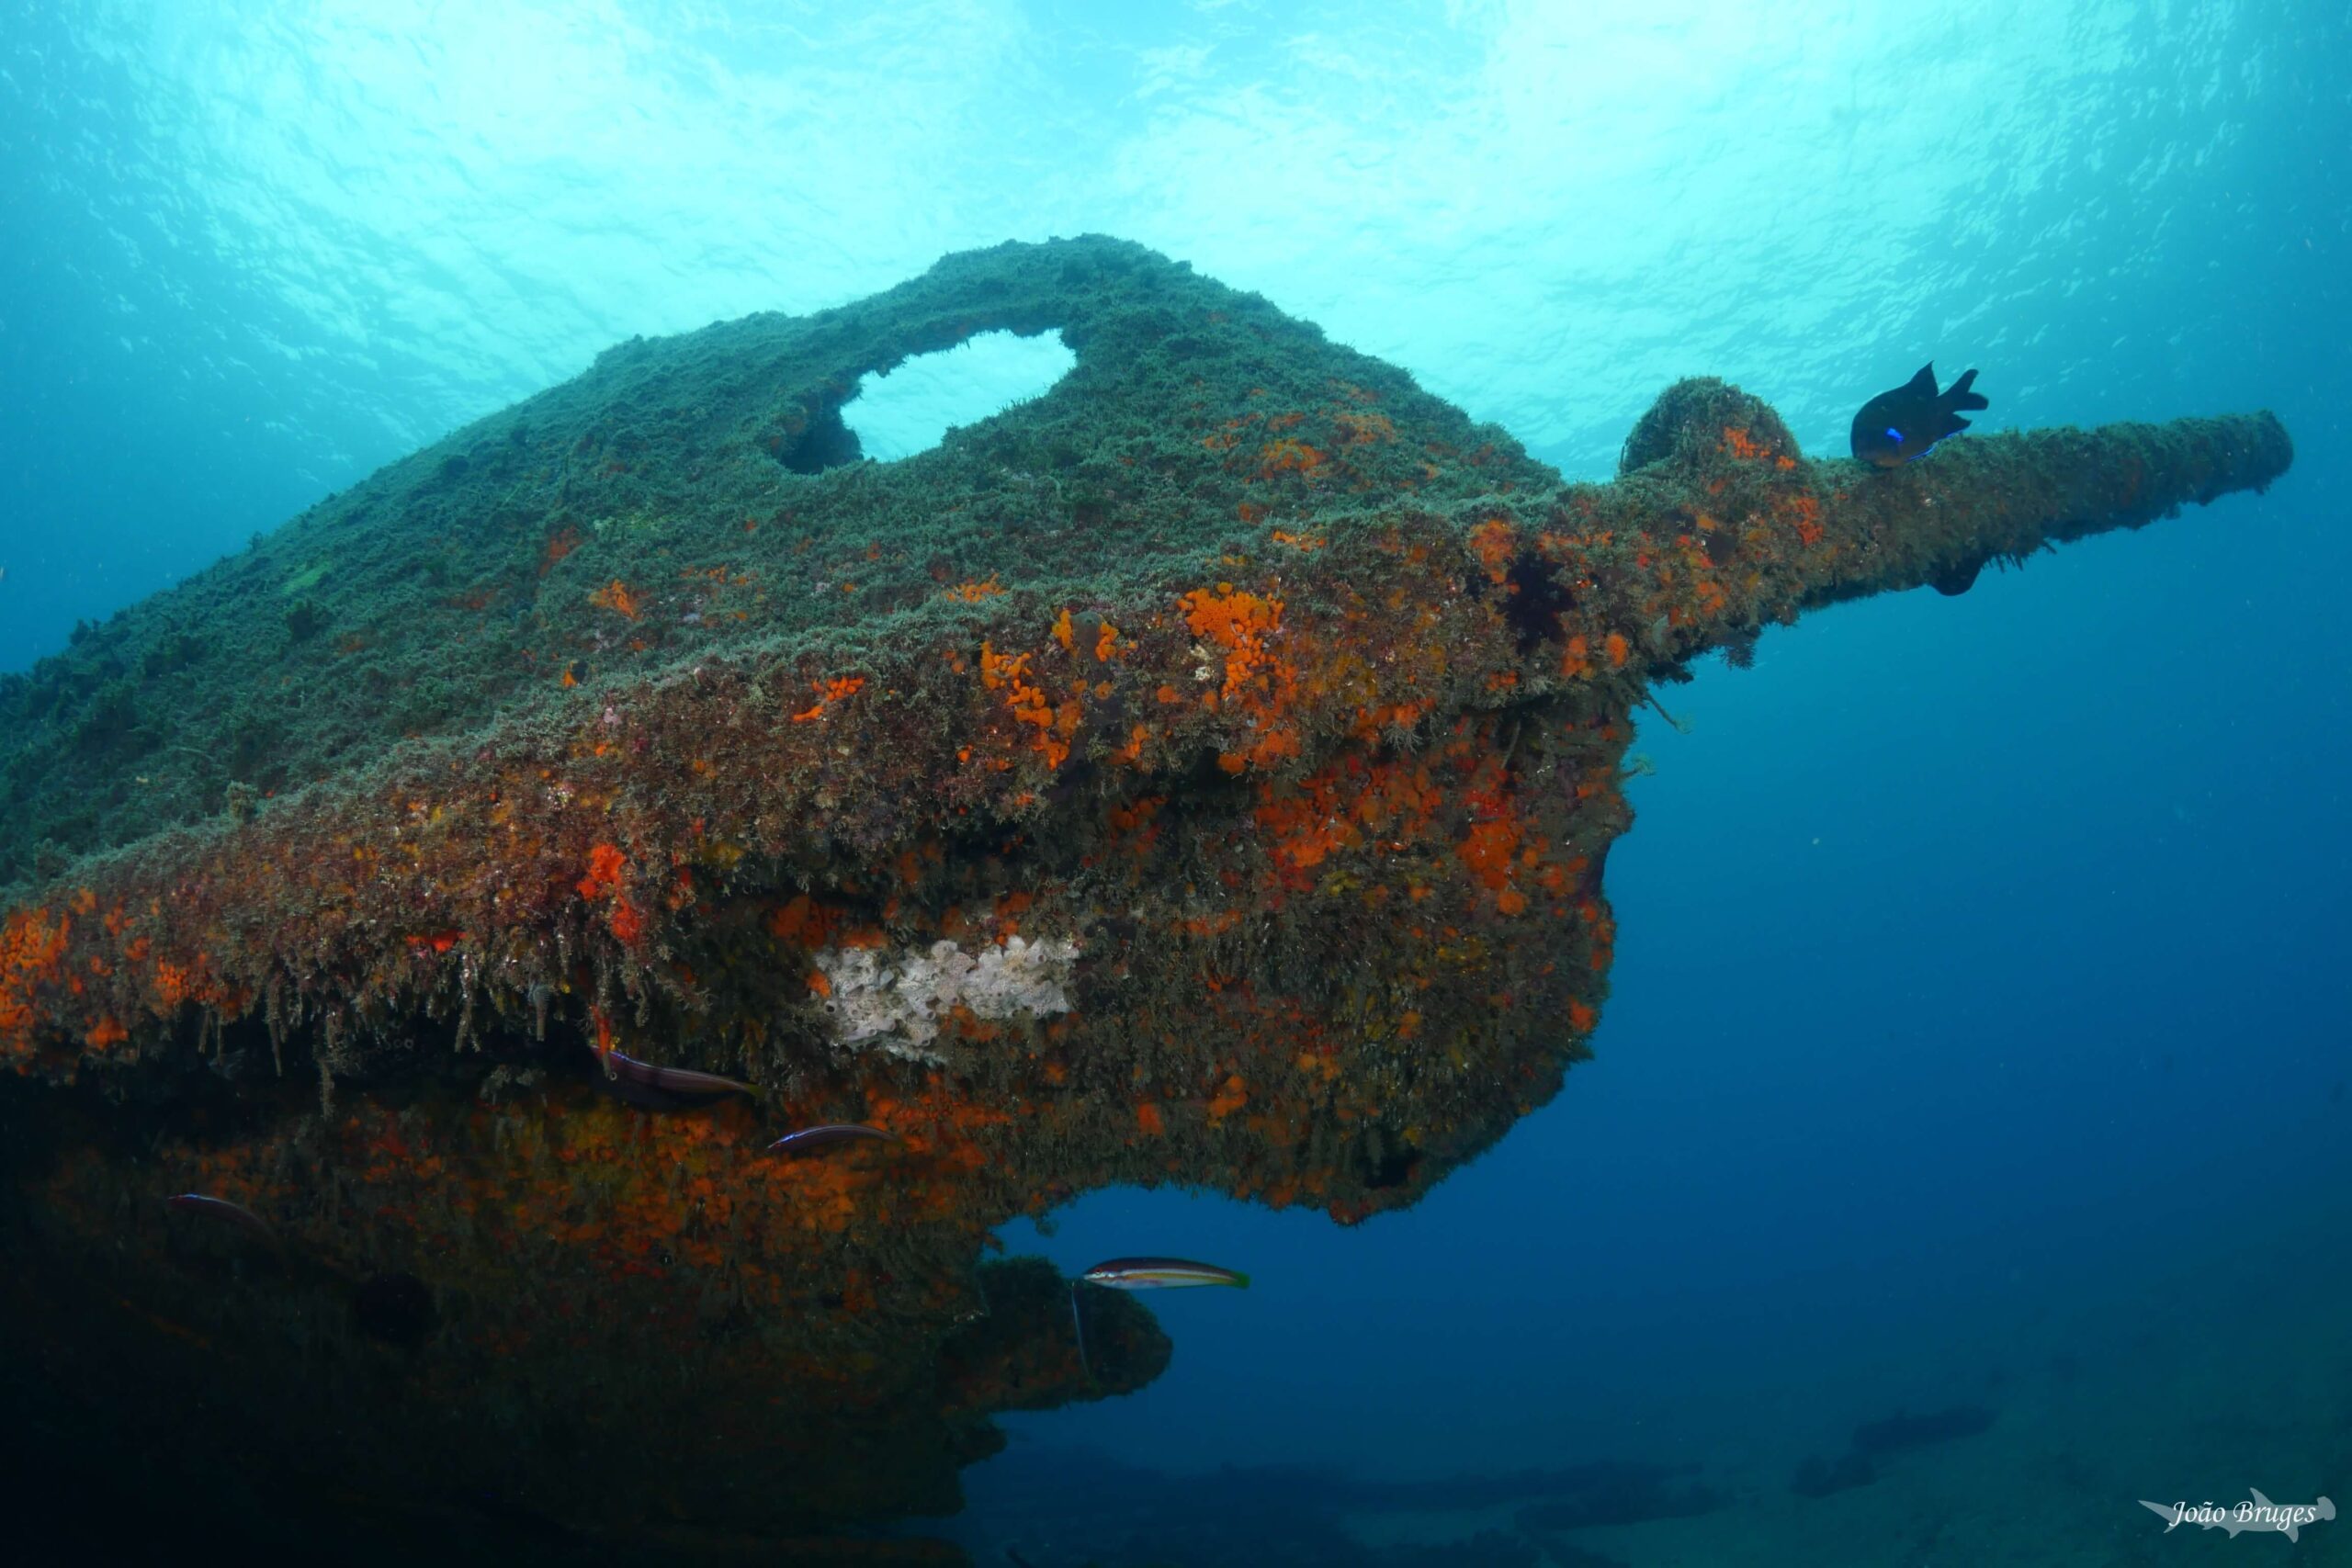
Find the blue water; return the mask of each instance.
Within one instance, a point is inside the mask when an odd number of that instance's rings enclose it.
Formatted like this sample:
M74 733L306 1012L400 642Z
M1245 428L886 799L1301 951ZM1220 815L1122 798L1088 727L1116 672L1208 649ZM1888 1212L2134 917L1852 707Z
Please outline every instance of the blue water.
M1018 1529L1009 1481L1076 1456L1177 1474L1281 1461L1422 1477L1613 1457L1701 1461L1745 1498L1714 1546L1614 1544L1631 1561L1809 1561L1783 1479L1863 1419L1972 1401L2004 1412L1993 1433L1849 1500L1879 1506L2009 1486L2075 1455L2077 1499L1993 1497L1938 1561L2101 1561L2033 1512L2233 1557L2270 1544L2162 1533L2133 1499L2352 1496L2352 535L2342 499L2352 483L2352 22L2335 6L2036 0L1611 5L901 4L884 9L643 0L479 7L379 0L58 0L0 24L0 669L22 669L68 637L450 428L578 371L605 345L766 308L803 312L874 292L956 248L1089 231L1131 236L1270 299L1512 432L1572 478L1605 478L1631 421L1677 375L1720 374L1774 401L1810 453L1838 453L1852 407L1917 368L1981 368L1982 430L2275 408L2299 451L2276 489L2038 558L1955 600L1920 592L1837 608L1766 635L1751 671L1710 663L1662 696L1690 733L1645 722L1637 825L1609 863L1622 940L1596 1053L1558 1098L1413 1211L1355 1228L1168 1191L1096 1193L1007 1241L1074 1269L1114 1252L1195 1254L1252 1271L1257 1288L1155 1300L1179 1347L1171 1371L1138 1396L1011 1420L1012 1450L967 1474L978 1529ZM2299 1550L2346 1561L2352 1525L2319 1525ZM1839 1560L1929 1561L1884 1540Z

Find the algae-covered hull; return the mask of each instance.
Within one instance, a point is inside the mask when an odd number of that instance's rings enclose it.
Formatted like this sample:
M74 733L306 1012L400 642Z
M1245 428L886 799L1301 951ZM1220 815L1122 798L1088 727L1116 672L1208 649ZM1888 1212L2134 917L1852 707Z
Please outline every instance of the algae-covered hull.
M1575 486L1379 362L1133 244L1093 238L963 254L874 299L808 318L762 317L612 350L587 374L392 467L1 689L0 1021L17 1318L119 1419L225 1431L384 1510L495 1506L612 1540L776 1536L954 1505L956 1470L995 1441L987 1415L1136 1387L1168 1350L1130 1301L1102 1304L1081 1364L1060 1283L1027 1263L978 1266L989 1227L1109 1182L1182 1182L1352 1219L1408 1201L1555 1091L1598 1020L1614 934L1600 871L1627 813L1623 754L1649 683L1815 604L1929 582L1957 592L1984 564L2270 481L2291 452L2269 414L1968 439L1895 472L1805 458L1768 406L1715 381L1679 383L1635 429L1615 483ZM900 463L861 463L838 410L864 375L991 329L1062 333L1078 367L1051 390ZM739 1077L757 1092L660 1110L626 1100L600 1052ZM823 1121L878 1126L894 1139L797 1160L762 1152L782 1132ZM269 1238L161 1203L185 1190L241 1201ZM377 1414L360 1440L335 1416L358 1399Z

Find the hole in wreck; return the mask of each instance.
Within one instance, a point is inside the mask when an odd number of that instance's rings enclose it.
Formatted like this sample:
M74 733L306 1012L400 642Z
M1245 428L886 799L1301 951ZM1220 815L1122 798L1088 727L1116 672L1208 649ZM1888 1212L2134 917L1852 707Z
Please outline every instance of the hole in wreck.
M805 432L778 453L779 459L790 472L813 476L831 468L859 461L864 455L858 436L844 424L839 407L825 407L812 414Z
M1024 338L1004 330L977 334L948 349L907 359L888 373L863 377L854 398L841 408L839 417L865 456L882 461L899 460L937 447L949 430L985 419L1047 391L1076 366L1076 356L1056 331Z
M1515 633L1517 649L1523 658L1546 640L1560 635L1560 615L1575 608L1573 592L1560 583L1549 568L1532 557L1517 560L1507 575L1505 614Z

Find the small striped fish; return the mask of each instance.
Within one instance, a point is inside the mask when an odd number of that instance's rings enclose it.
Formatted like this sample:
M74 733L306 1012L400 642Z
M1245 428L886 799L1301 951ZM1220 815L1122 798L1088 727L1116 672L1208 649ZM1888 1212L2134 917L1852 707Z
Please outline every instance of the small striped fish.
M1080 1285L1086 1284L1124 1291L1205 1286L1226 1286L1247 1289L1250 1279L1244 1273L1201 1262L1164 1257L1138 1257L1109 1259L1096 1264L1070 1281L1072 1320L1080 1365L1090 1383L1094 1381L1086 1342L1080 1302Z
M274 1228L251 1209L240 1203L210 1195L190 1192L167 1196L164 1201L167 1207L178 1212L201 1215L213 1222L232 1226L256 1239L276 1247L279 1239Z
M800 1129L785 1134L767 1146L767 1152L797 1156L808 1155L846 1143L864 1141L898 1142L897 1135L885 1130L865 1124L825 1124Z
M759 1090L752 1085L729 1077L691 1069L664 1066L639 1060L607 1045L593 1044L604 1067L603 1086L618 1098L647 1110L666 1111L700 1107L730 1094L758 1095Z
M1227 1286L1246 1289L1250 1282L1247 1274L1204 1263L1164 1257L1139 1257L1110 1259L1089 1268L1079 1278L1084 1282L1107 1288L1129 1291L1198 1286Z

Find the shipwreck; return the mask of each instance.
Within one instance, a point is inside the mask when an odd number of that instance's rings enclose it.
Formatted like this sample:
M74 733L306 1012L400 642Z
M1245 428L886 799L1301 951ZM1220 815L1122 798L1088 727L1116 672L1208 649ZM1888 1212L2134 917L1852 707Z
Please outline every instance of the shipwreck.
M1080 1369L1063 1281L1039 1261L987 1258L991 1228L1111 1183L1179 1183L1351 1221L1409 1202L1558 1090L1601 1015L1615 932L1602 873L1620 833L1634 712L1692 660L1840 598L1972 581L1980 568L2274 481L2292 449L2269 413L1974 436L1894 471L1806 457L1764 400L1712 379L1671 387L1632 432L1611 483L1573 483L1390 367L1136 244L1091 237L964 254L862 303L615 346L582 375L402 459L0 687L0 1214L12 1335L44 1348L20 1399L87 1415L54 1449L103 1471L107 1431L130 1430L272 1486L278 1506L413 1522L483 1510L617 1543L779 1541L956 1505L956 1471L1001 1442L989 1416L1138 1387L1166 1364L1169 1342L1131 1300L1089 1307L1090 1369ZM896 463L864 461L840 412L865 376L990 331L1061 333L1077 364L1052 389ZM739 1078L751 1091L665 1110L615 1093L610 1054ZM763 1153L780 1133L815 1122L864 1122L893 1137L800 1160ZM950 1561L916 1541L857 1540L825 1548L845 1561ZM266 1235L166 1206L189 1191L242 1204Z

